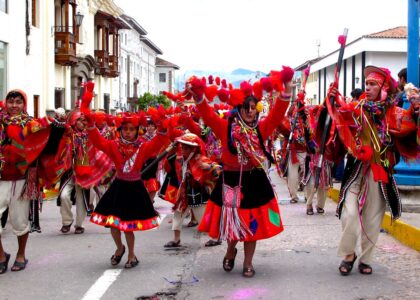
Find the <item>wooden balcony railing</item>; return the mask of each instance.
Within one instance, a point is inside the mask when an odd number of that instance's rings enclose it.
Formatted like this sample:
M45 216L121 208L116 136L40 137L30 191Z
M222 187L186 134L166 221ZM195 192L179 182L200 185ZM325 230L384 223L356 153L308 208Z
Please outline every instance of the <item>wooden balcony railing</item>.
M109 61L110 77L117 77L119 76L118 63L118 56L112 55L109 56Z
M98 67L96 73L100 75L107 76L108 76L109 72L109 55L107 51L103 50L95 50L95 59L98 65Z
M59 26L54 26L55 38L55 63L62 65L73 65L77 63L76 50L76 43L74 34L72 33L73 29L71 27Z

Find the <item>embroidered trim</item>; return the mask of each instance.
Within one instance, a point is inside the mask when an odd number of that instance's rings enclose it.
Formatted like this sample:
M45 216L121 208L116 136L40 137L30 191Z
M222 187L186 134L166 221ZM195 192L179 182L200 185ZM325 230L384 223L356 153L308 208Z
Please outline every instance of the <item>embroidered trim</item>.
M125 232L129 231L150 230L160 225L157 220L158 216L149 219L143 220L123 221L118 217L112 215L106 216L93 212L93 213L90 219L91 222L101 226L108 226L113 227Z

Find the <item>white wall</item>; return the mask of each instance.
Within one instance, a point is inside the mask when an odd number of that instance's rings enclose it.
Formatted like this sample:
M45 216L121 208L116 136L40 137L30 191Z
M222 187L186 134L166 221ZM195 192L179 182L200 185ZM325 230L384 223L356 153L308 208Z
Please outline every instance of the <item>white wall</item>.
M53 98L54 92L50 87L54 81L54 54L53 50L54 44L53 37L51 37L51 29L53 17L53 4L49 1L39 1L38 6L38 10L39 14L37 27L30 26L30 33L29 37L30 47L29 55L26 54L26 32L25 28L26 22L26 8L25 1L8 1L8 14L0 12L0 29L0 41L7 43L7 90L18 88L23 90L28 95L28 113L33 116L34 110L34 105L33 101L34 95L39 95L39 115L44 117L47 107ZM29 14L31 19L31 7L29 7Z
M362 71L362 52L365 51L365 66L373 65L390 69L392 76L396 79L399 71L406 66L407 55L406 51L407 39L369 39L363 38L347 46L345 50L344 57L347 62L346 71L343 62L339 82L339 90L345 97L349 97L352 90L352 86L353 78L359 78L359 82L355 84L354 88L362 88ZM307 98L313 98L313 94L317 95L317 103L322 102L330 84L334 81L335 66L338 58L338 51L336 51L311 66L311 75L318 76L318 71L321 70L321 76L314 81L308 82L306 90L307 94ZM355 56L355 72L354 77L352 71L352 56ZM344 73L347 73L346 84L346 89L344 89ZM326 85L326 89L324 89L324 72L326 68L326 75L325 79ZM320 85L320 95L319 92L319 83Z

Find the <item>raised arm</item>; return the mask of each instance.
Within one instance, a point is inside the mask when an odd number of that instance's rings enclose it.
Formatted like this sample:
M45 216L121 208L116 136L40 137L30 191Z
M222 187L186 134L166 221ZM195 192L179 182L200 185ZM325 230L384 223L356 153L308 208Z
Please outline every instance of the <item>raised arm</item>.
M276 101L272 110L271 109L267 117L260 121L259 127L263 140L266 140L272 133L276 128L280 126L286 118L285 113L289 104L289 100L285 97L279 97Z
M222 139L224 134L227 134L227 120L220 118L210 105L205 101L204 97L201 101L197 101L196 104L199 111L205 124L210 127L216 136L220 139Z

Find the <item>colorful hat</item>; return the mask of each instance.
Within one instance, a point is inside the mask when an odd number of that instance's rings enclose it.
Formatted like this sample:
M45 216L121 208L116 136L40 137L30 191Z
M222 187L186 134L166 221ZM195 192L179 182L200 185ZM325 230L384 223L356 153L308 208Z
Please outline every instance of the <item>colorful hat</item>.
M364 74L365 78L366 81L371 80L377 82L378 85L382 87L390 94L394 94L396 91L397 86L397 82L392 78L390 70L386 68L381 68L374 66L366 66L364 70Z
M115 117L115 123L117 128L118 128L124 124L127 123L131 123L134 127L138 127L140 124L140 118L137 114L128 112L124 112Z
M202 140L196 135L192 133L187 133L175 139L176 142L191 146L196 147L197 147L200 149L200 153L205 153L205 146Z
M293 78L294 72L292 68L283 66L282 71L271 71L269 77L262 78L252 84L250 81L244 81L240 83L240 88L233 88L233 84L227 84L225 79L221 80L217 76L215 80L210 75L208 81L210 85L207 85L205 76L201 79L195 76L189 78L186 83L190 87L194 94L200 98L205 96L210 103L217 96L221 102L225 102L234 107L240 106L248 96L253 96L258 101L263 98L263 91L270 93L274 90L279 92L283 91L283 82L288 82ZM186 99L190 99L192 96L188 89L182 94Z

